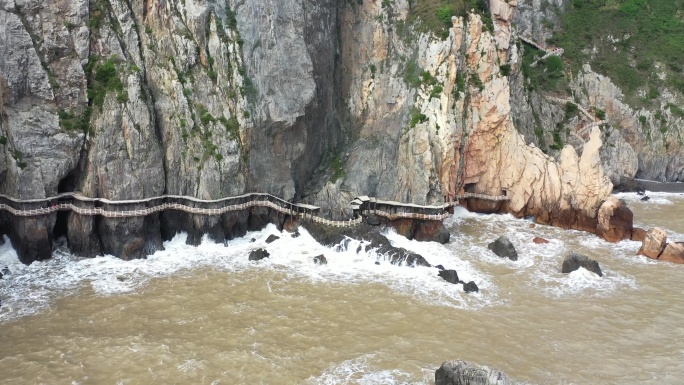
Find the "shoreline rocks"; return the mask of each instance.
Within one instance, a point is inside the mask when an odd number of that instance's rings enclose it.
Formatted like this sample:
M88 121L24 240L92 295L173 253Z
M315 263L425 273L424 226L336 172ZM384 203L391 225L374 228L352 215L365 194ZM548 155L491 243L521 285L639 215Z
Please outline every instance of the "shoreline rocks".
M646 232L642 242L642 245L636 255L642 255L652 259L663 261L667 261L679 264L684 264L684 242L668 242L668 237L666 232L662 228L655 227Z
M249 260L252 261L258 261L270 257L270 254L264 249L256 249L258 250L254 250L249 253Z

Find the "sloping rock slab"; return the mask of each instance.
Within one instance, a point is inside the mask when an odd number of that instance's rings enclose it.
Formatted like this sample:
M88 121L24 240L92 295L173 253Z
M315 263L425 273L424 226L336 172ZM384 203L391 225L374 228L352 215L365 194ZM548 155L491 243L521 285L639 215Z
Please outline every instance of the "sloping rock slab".
M494 241L488 244L488 248L495 254L500 257L509 259L513 261L518 261L518 255L516 250L514 246L506 236L502 236Z
M498 370L464 361L458 360L459 361L444 362L441 366L435 373L435 385L511 385L510 381L504 373Z
M585 268L585 269L595 273L601 277L603 276L602 272L598 263L598 262L586 256L574 253L567 255L563 263L561 272L566 274L579 269L581 267Z

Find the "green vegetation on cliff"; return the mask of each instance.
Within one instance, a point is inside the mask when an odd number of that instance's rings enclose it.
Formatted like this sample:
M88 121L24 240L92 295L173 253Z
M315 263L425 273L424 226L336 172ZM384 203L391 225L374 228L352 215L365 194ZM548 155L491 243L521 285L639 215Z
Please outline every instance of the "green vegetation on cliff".
M632 101L643 104L658 97L663 87L672 88L684 93L684 0L573 0L568 10L562 17L562 29L554 35L550 42L565 49L565 56L571 63L575 73L583 63L590 63L593 70L608 76L616 82Z
M486 28L492 29L492 22L489 13L487 0L409 0L410 14L409 21L413 23L418 22L419 27L423 30L431 31L441 38L446 38L449 34L448 29L452 26L451 17L458 16L466 17L468 11L472 9L482 17L484 24Z

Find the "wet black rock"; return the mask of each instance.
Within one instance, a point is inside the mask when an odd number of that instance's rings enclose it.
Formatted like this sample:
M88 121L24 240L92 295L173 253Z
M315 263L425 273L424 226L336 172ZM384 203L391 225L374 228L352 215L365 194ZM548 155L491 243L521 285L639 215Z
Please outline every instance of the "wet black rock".
M436 265L435 267L440 270L445 270L445 268L440 264L441 265Z
M378 260L377 262L376 260L375 265L381 265L381 264Z
M258 249L251 252L250 252L249 256L249 260L252 261L256 261L261 260L265 258L268 258L270 255L266 250L262 249Z
M603 275L598 262L586 256L575 253L571 253L565 257L563 263L561 273L569 273L578 269L582 267L589 271L593 272L602 277Z
M650 197L648 196L644 196L639 200L644 201L649 201L650 199Z
M256 242L256 239L255 238L251 238L250 242L252 243Z
M446 281L453 284L457 284L461 282L459 279L458 275L456 270L440 270L438 273L439 276Z
M463 288L465 293L475 292L479 292L479 288L478 287L474 281L471 281L467 283L464 283Z
M291 235L292 238L297 238L301 235L298 230L295 230Z
M4 267L0 272L3 274L1 275L7 276L5 275L10 275L11 273L11 272L8 267Z
M327 265L327 260L324 255L320 255L313 258L313 260L314 264L319 265Z
M265 241L268 245L269 244L281 238L275 235L271 234L272 235L269 235Z
M509 239L506 236L502 236L494 241L488 244L488 248L495 254L500 257L509 259L513 261L518 261L518 256L517 251Z
M460 360L456 361L444 362L435 373L435 385L511 385L510 381L504 373L498 370Z

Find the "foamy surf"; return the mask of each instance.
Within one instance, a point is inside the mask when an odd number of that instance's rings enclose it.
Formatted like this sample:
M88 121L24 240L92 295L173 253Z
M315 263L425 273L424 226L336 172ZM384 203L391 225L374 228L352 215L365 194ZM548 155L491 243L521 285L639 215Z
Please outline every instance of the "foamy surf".
M428 381L416 381L411 378L411 374L398 370L389 370L377 368L377 364L375 358L376 354L367 354L356 358L344 361L340 363L333 365L324 371L320 376L310 378L306 381L306 385L410 385L428 384Z
M164 244L165 250L157 252L146 259L126 261L110 256L91 258L79 258L70 254L63 248L56 250L52 259L25 266L19 262L16 254L8 244L0 249L2 261L14 269L13 274L0 281L0 298L3 302L0 312L0 320L6 320L37 313L47 308L57 299L87 286L100 295L118 295L133 292L144 287L150 279L161 278L204 267L236 273L260 269L268 269L285 274L290 279L306 280L312 283L331 282L351 284L373 282L380 283L398 292L435 305L469 309L476 309L494 304L496 300L494 286L488 277L475 269L466 261L450 255L444 246L436 244L415 244L395 234L388 234L395 242L421 253L429 262L457 269L464 279L473 280L488 294L465 294L461 285L449 284L437 276L437 268L396 266L391 264L374 249L357 251L364 242L350 239L344 247L325 247L316 242L305 229L300 229L300 236L296 238L269 225L261 231L249 233L244 237L228 242L227 247L205 238L198 247L185 245L186 235L180 234ZM256 262L247 259L249 252L263 247L270 253L269 258ZM324 254L328 265L317 266L313 262L313 256ZM281 238L270 244L265 242L269 235L276 235Z

